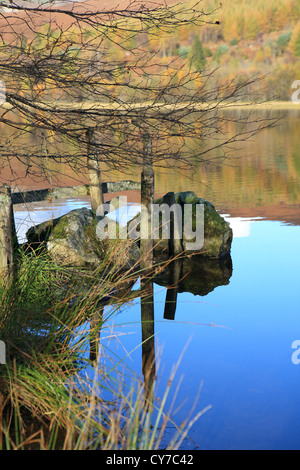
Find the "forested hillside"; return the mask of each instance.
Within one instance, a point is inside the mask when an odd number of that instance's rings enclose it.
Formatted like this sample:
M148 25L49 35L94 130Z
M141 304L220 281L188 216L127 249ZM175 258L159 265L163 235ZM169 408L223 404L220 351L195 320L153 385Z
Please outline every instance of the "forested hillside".
M144 79L148 82L162 83L162 87L171 80L174 85L185 80L191 64L196 78L190 85L192 91L199 90L200 100L204 81L206 90L218 90L218 96L228 95L228 89L236 75L241 83L254 77L267 77L262 81L254 80L252 85L244 88L242 100L251 102L251 94L260 89L262 100L276 99L290 102L292 93L292 83L300 78L300 0L226 0L221 3L217 0L202 0L196 4L195 8L204 12L203 24L182 26L175 30L168 32L166 28L150 35L141 31L140 35L122 37L118 31L106 41L101 38L96 49L97 38L92 28L85 31L76 27L76 23L64 24L65 34L74 38L74 49L66 51L65 43L61 36L62 28L54 15L43 15L44 24L41 24L40 32L33 37L25 37L19 31L19 39L26 53L46 46L50 51L60 49L62 54L70 54L77 55L79 60L93 41L94 52L87 52L97 61L97 56L105 54L109 63L114 64L110 76L104 79L111 84L111 96L118 99L143 99L135 95L134 84ZM145 76L134 75L129 66L131 61L137 62L137 56L131 53L140 45L140 50L149 57L149 73ZM124 1L87 0L75 4L87 9L96 9L123 8L131 2ZM124 97L119 94L120 85L131 81L133 93ZM0 34L0 52L5 52L10 41L8 33ZM180 4L187 7L195 6L196 0L189 0ZM85 49L77 44L76 36L84 39ZM54 6L56 2L40 0L39 4ZM3 20L8 13L8 8L0 11ZM13 15L17 16L23 13L14 11ZM161 0L154 3L158 5L165 2ZM28 5L36 2L22 1ZM177 3L171 0L166 3ZM18 0L12 3L18 4Z
M194 67L201 69L218 69L215 75L218 85L227 85L237 73L241 79L255 75L263 76L268 74L266 80L260 84L265 89L262 98L267 99L274 97L280 100L291 100L291 86L294 80L300 79L300 0L226 0L221 3L217 0L205 0L198 5L206 13L213 12L211 16L207 16L207 21L211 22L200 27L181 29L179 36L173 35L161 42L162 54L172 56L178 53L181 57L188 56L194 56Z

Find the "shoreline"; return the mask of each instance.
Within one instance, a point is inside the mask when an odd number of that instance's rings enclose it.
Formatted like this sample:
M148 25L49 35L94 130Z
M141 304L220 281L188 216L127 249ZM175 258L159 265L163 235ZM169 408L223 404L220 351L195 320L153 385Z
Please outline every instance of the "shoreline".
M92 111L92 110L99 111L123 111L127 112L131 110L137 110L142 109L155 110L164 109L170 111L173 107L174 111L190 107L191 111L204 110L202 109L210 110L241 109L255 108L260 109L291 110L300 111L300 103L295 103L291 101L267 101L259 103L251 102L242 102L228 103L222 100L218 102L202 103L196 103L190 102L178 104L174 104L143 102L124 103L123 105L111 103L91 102L70 103L64 102L57 102L53 101L53 103L41 102L43 103L36 102L34 106L26 103L26 108L37 107L40 111L51 112L55 104L55 112L58 112L58 103L60 107L59 111L67 111L65 112ZM0 108L8 110L16 108L16 107L9 103L5 102L0 104Z

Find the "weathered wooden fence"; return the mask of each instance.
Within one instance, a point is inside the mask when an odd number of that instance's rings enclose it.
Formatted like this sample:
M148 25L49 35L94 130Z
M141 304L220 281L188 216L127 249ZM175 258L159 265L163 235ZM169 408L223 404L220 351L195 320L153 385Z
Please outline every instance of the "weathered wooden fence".
M18 204L42 201L45 200L56 199L75 198L83 196L90 196L90 185L79 185L81 186L67 187L60 187L20 192L15 192L11 194L12 202L14 204ZM140 190L142 184L129 180L123 180L125 181L113 182L105 182L101 184L103 194L131 190Z

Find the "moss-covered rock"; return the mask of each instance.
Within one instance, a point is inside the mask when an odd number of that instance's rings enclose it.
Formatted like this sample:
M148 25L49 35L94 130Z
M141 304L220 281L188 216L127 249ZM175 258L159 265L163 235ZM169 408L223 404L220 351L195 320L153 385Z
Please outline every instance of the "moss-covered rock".
M63 216L43 223L28 230L27 235L29 244L33 247L46 247L54 261L63 265L96 267L104 263L108 263L116 269L122 269L131 266L139 260L138 240L127 239L101 239L97 231L98 223L102 218L97 216L90 210L86 208L74 210ZM192 230L196 230L196 206L200 204L204 207L204 243L201 248L192 250L187 244L193 240L189 240L183 226L182 231L182 244L187 253L196 253L211 258L221 258L230 254L232 239L232 231L229 225L218 213L212 204L204 199L198 197L192 192L181 192L175 194L175 202L181 206L183 216L182 224L184 220L185 203L191 205L193 210L192 225ZM169 240L159 237L154 240L155 250L155 256L169 253ZM140 223L137 216L130 224L131 228L136 223L136 227ZM159 205L163 204L163 198L154 201ZM119 228L117 223L117 234Z
M102 218L94 215L92 211L86 208L80 208L72 211L61 217L42 223L35 227L30 228L26 234L30 245L37 248L42 246L46 248L54 262L63 265L82 267L90 267L95 268L102 264L107 267L111 266L114 269L122 269L132 265L134 261L138 257L137 248L131 240L118 240L99 239L96 232L97 224Z
M202 198L197 197L195 193L190 191L185 192L179 192L175 194L175 202L181 206L183 216L182 217L182 241L183 249L194 253L198 253L211 258L221 258L230 254L233 235L232 230L229 225L210 202ZM200 249L191 250L188 244L192 241L186 236L183 224L184 218L184 204L188 204L192 205L192 230L195 231L196 227L196 205L201 203L204 207L204 246ZM154 240L155 246L155 250L158 252L168 252L169 240L158 238ZM155 204L163 205L163 198L155 200Z

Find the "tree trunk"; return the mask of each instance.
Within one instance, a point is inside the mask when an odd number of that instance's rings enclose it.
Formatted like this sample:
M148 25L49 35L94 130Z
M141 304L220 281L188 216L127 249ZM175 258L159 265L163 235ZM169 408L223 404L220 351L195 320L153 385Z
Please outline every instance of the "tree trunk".
M11 192L10 188L4 185L5 186L0 187L0 269L1 275L6 274L12 274L14 265L14 251L17 245L17 239L14 220L13 209L11 197Z
M181 236L181 232L179 224L182 223L176 215L176 210L175 213L175 215L173 211L170 212L170 227L169 250L169 255L172 256L180 254L183 250ZM170 208L171 207L176 204L174 192L168 192L163 198L163 203L167 204Z
M99 206L103 205L104 201L103 196L101 176L101 172L97 155L93 153L92 148L95 142L94 133L94 129L88 129L86 133L88 143L87 156L87 160L89 183L90 188L91 206L93 211L96 212Z
M141 268L148 270L152 268L153 262L153 240L151 236L151 220L150 222L152 205L154 200L154 174L152 164L152 144L148 133L143 135L144 143L143 166L141 177L141 235L140 249L141 259Z

